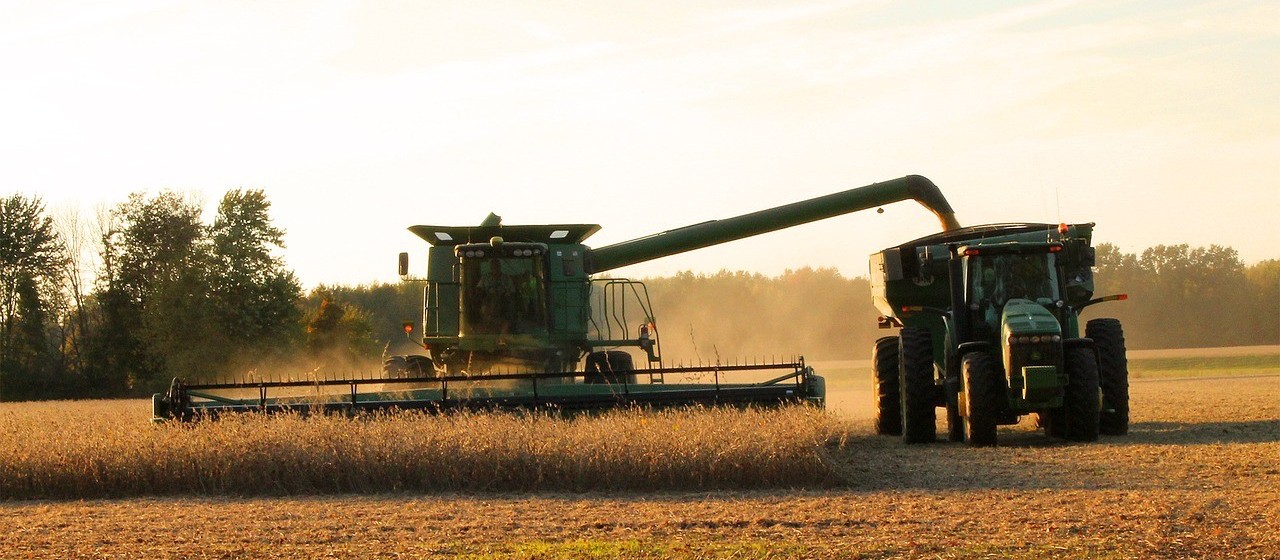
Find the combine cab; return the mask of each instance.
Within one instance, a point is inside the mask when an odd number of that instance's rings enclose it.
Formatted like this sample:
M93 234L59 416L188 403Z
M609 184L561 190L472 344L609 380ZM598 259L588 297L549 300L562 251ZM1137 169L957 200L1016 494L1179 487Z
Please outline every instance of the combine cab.
M1023 223L965 227L920 239L871 255L872 293L884 328L901 327L900 335L879 339L873 351L878 433L902 436L907 444L935 441L936 407L946 409L949 438L979 446L996 444L998 424L1016 424L1021 416L1034 413L1048 435L1075 441L1094 441L1100 434L1124 434L1128 427L1128 375L1122 326L1116 319L1093 319L1081 329L1079 315L1084 308L1101 302L1124 299L1123 295L1093 298L1094 250L1091 246L1092 224L1054 225Z
M731 218L709 221L593 250L583 243L601 227L593 224L505 225L493 214L477 226L412 226L409 230L432 246L428 251L419 353L386 358L383 377L377 379L198 384L175 380L169 392L154 396L154 417L186 419L232 411L506 408L541 407L583 409L630 405L823 403L824 381L799 358L774 363L671 365L662 360L658 324L643 283L619 278L592 278L595 274L645 261L904 200L916 200L935 213L945 228L957 227L952 210L935 185L923 177L910 176ZM409 255L400 254L400 275L409 273ZM410 322L405 332L417 330Z

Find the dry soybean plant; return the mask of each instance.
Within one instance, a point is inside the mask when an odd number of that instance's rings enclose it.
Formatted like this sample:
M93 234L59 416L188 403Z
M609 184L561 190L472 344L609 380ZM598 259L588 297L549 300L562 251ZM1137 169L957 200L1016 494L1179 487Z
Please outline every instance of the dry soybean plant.
M568 417L539 413L464 413L437 415L401 412L358 417L278 415L247 414L188 424L148 425L143 403L99 401L0 405L0 499L81 498L187 494L210 495L276 495L418 491L582 491L750 488L819 486L834 482L824 458L824 446L837 445L843 431L838 420L824 411L808 407L745 410L717 408L650 411L631 409Z

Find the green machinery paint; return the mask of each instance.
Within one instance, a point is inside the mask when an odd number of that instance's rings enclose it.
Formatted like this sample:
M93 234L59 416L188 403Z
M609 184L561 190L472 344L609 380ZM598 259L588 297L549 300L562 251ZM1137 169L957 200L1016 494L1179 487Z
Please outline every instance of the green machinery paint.
M1092 224L1056 225L1028 223L1007 223L957 228L886 249L871 256L871 281L874 303L883 314L881 327L902 327L901 335L879 339L874 350L878 433L900 435L910 444L935 440L935 408L946 408L949 438L977 445L995 445L997 425L1016 423L1020 416L1034 413L1049 435L1079 441L1092 441L1102 434L1123 434L1128 426L1127 366L1122 328L1115 319L1094 319L1081 328L1079 313L1093 304L1125 298L1121 296L1094 298Z
M592 408L631 404L751 403L824 400L824 381L799 359L767 364L706 364L674 368L663 363L657 325L643 282L594 275L638 263L905 200L915 200L934 213L944 230L958 227L952 208L935 185L924 177L913 175L734 217L704 222L594 249L583 243L601 227L592 224L506 225L493 213L477 226L413 226L408 229L429 244L420 337L421 354L388 357L380 379L323 381L340 389L325 399L286 396L289 389L319 385L315 382L280 381L253 383L198 384L176 379L168 392L154 396L155 418L189 418L204 413L250 410L421 408L550 406L564 408ZM759 372L767 377L770 369L778 374L764 381L738 382L743 372ZM255 389L256 397L230 398L224 393ZM640 368L625 348L634 348L643 356ZM400 255L401 275L408 273L408 254ZM498 382L476 388L477 381Z

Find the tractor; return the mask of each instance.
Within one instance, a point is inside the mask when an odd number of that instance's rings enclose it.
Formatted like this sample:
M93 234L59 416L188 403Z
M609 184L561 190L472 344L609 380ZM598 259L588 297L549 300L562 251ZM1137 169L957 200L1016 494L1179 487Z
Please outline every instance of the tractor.
M937 440L936 410L945 408L948 439L976 446L997 445L997 426L1017 424L1022 416L1033 414L1048 436L1073 441L1096 441L1100 435L1127 434L1129 419L1128 374L1123 327L1117 319L1095 318L1081 325L1080 312L1097 303L1127 299L1123 294L1094 298L1092 224L1007 223L956 228L873 253L870 260L872 293L882 328L901 328L898 335L878 339L872 353L876 432L883 435L900 435L907 444L927 443Z

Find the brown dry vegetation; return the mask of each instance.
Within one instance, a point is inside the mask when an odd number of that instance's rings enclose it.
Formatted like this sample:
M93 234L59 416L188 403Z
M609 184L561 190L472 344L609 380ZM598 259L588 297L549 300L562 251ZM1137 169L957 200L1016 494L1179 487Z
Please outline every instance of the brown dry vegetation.
M9 499L110 497L176 494L250 495L463 490L474 491L695 489L812 486L833 482L817 451L840 431L836 418L815 408L800 407L772 410L697 409L651 413L633 409L567 419L537 413L387 414L360 418L239 415L208 423L147 425L148 410L137 401L10 404L0 408L0 497Z
M0 505L0 547L7 555L134 557L143 549L149 557L336 556L418 557L459 555L552 558L593 556L695 557L1146 557L1280 558L1280 376L1134 380L1132 434L1091 444L1055 444L1025 425L1000 430L1002 448L973 450L954 444L906 447L869 431L868 390L853 383L833 395L846 445L826 448L826 467L842 481L836 488L662 492L394 494L280 498L174 497L95 501L18 501ZM158 432L156 455L175 444L182 453L194 453L176 440L202 432L152 430L139 422L145 411L118 418L96 408L109 405L68 403L61 414L74 414L76 406L98 411L44 432L84 443L95 421L119 426L116 433ZM713 441L712 432L689 433L687 413L670 413L656 425L679 432L647 437L641 432L616 433L617 451L639 444L654 454L668 448L700 449ZM710 424L732 423L746 413L745 424L718 434L747 439L787 433L815 434L761 412L714 411L703 413ZM505 422L554 426L544 437L558 438L560 430L579 431L577 444L610 438L595 422L613 422L613 430L656 417L624 414L576 421L509 418ZM363 431L365 423L333 419L310 423L286 419L278 426L307 431L334 424ZM216 452L243 453L243 442L231 441ZM798 422L822 425L822 414ZM805 446L830 439L818 432ZM434 419L399 419L392 422L441 422ZM255 429L252 420L227 424ZM5 445L18 434L5 431ZM400 437L370 431L365 436Z

